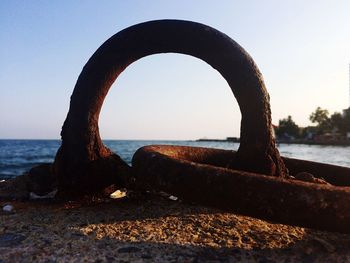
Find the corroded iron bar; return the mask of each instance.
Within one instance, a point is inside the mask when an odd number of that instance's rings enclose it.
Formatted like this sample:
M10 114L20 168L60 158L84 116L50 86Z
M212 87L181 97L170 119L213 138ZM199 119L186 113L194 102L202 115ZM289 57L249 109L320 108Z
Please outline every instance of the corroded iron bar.
M54 170L59 180L60 189L71 189L76 192L87 192L99 189L114 180L115 172L119 166L125 171L127 166L103 144L100 138L98 124L99 114L104 100L111 86L118 76L128 65L141 58L149 55L161 53L179 53L194 56L206 62L219 72L226 80L238 102L242 116L241 125L241 143L236 159L231 161L232 167L278 176L283 176L287 173L284 165L275 146L275 142L272 135L269 96L266 90L262 76L254 62L247 52L228 36L217 30L205 25L188 21L172 20L157 20L136 25L123 30L110 38L95 52L84 67L77 81L71 98L69 111L61 132L62 144L56 156ZM112 168L110 173L106 167ZM104 165L104 172L100 171Z
M209 205L230 211L282 223L339 232L350 233L350 169L329 165L320 165L318 171L314 167L318 167L317 163L287 159L293 169L300 168L304 171L310 172L310 168L324 176L322 169L326 167L330 177L341 186L318 184L269 176L229 169L225 168L227 161L233 158L237 154L232 151L193 147L157 145L143 147L135 153L132 163L139 189L150 189L164 191L189 201L194 201L201 204ZM336 177L338 172L342 173L341 178Z

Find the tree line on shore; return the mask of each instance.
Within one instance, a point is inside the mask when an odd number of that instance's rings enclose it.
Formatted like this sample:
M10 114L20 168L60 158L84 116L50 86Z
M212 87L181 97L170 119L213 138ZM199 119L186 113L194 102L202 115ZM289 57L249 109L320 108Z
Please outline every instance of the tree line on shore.
M278 127L275 126L275 133L277 138L284 139L311 139L316 136L320 136L331 133L332 134L337 134L341 138L345 139L350 131L350 108L343 110L343 113L335 112L331 115L327 109L322 109L321 107L317 107L315 111L310 114L309 119L311 122L315 124L314 126L300 127L294 122L291 115L286 118L279 120Z

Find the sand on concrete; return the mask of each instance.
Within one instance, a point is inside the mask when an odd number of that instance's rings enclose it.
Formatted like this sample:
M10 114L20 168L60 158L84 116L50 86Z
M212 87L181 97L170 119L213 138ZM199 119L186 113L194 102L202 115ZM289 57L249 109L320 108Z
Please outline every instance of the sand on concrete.
M145 262L310 262L350 262L350 235L315 230L278 224L180 201L174 201L165 196L148 193L129 195L130 196L118 200L106 199L60 203L49 201L32 202L0 202L0 206L10 203L16 208L12 213L0 211L0 262Z

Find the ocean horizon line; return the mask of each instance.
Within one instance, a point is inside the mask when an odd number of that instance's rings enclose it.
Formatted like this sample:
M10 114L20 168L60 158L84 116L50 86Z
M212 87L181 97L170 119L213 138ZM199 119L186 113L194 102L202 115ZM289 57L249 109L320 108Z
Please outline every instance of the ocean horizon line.
M186 141L195 141L199 139L102 139L102 141ZM56 138L51 138L47 139L43 138L5 138L0 138L1 141L61 141L61 139L60 138L54 139Z

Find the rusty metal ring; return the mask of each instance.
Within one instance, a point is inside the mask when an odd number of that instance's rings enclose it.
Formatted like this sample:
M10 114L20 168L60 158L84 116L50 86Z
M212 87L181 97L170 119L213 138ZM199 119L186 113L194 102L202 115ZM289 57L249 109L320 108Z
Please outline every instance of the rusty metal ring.
M230 211L276 222L339 232L350 233L350 168L288 158L283 158L292 175L301 172L309 172L320 178L323 178L334 185L318 184L296 180L290 180L253 173L240 171L226 168L226 164L238 154L233 151L193 147L157 145L140 148L133 156L132 165L134 173L137 177L138 186L142 189L164 191L190 201L213 206Z
M152 54L173 52L194 56L206 62L219 72L227 81L235 96L239 105L242 116L241 125L241 141L238 153L230 162L230 166L245 170L283 177L287 172L276 148L271 128L271 117L269 99L262 76L254 62L247 52L228 36L217 30L208 26L190 21L170 20L159 20L139 24L125 29L108 39L93 55L86 64L78 79L71 97L70 108L61 132L62 144L55 158L54 171L58 177L60 189L65 191L69 189L75 193L96 191L116 180L116 174L128 173L127 165L116 155L111 152L101 141L98 125L99 114L105 97L109 89L118 76L128 65L141 58Z
M137 187L164 190L187 199L262 218L290 224L294 224L350 233L350 199L349 180L350 169L284 158L292 175L300 169L325 178L336 186L322 185L283 178L288 172L276 148L271 129L271 115L268 95L261 74L252 59L239 45L226 35L208 26L188 21L168 20L160 20L139 24L128 28L118 33L105 42L88 61L79 77L71 98L70 108L61 132L62 144L56 156L53 170L58 177L60 191L71 191L78 194L100 190L111 183L121 183L117 179L132 174L136 175ZM98 122L99 114L105 97L114 81L127 66L140 58L154 54L168 52L181 53L196 57L206 62L219 72L227 81L237 100L242 114L241 129L241 142L238 152L188 147L160 146L150 146L138 150L133 159L133 171L116 155L103 145L99 135Z

